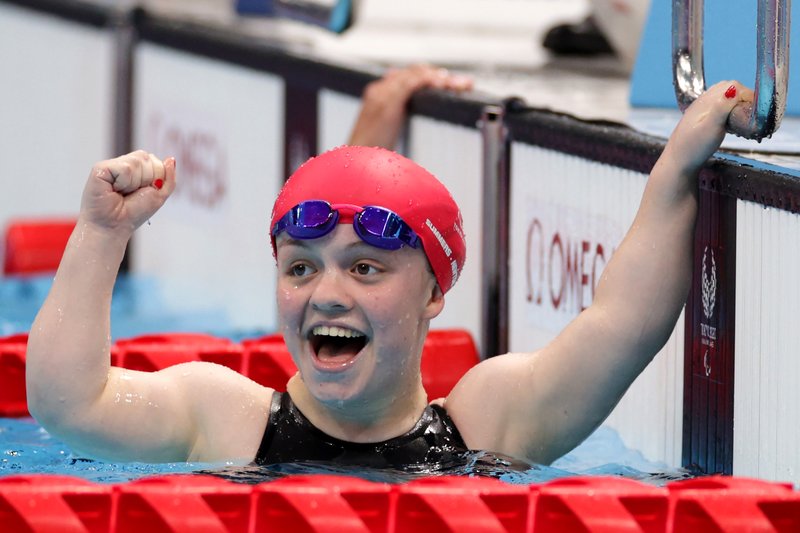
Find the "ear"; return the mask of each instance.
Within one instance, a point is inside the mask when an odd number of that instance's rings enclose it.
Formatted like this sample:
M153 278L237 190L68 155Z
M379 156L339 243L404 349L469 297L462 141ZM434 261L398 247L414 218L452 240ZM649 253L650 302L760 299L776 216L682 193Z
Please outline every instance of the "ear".
M425 306L424 318L431 320L440 314L444 306L444 295L438 284L434 282L430 297Z

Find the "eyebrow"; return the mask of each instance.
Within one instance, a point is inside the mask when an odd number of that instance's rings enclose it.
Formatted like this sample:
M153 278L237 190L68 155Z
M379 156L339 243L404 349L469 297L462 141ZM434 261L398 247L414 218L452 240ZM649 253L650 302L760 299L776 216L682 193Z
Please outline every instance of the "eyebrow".
M360 239L356 240L358 241L354 241L348 244L345 248L349 250L364 248L370 250L387 251L371 245L365 242Z
M291 237L287 237L283 239L279 246L295 246L305 248L310 248L306 241L302 239L296 239ZM278 243L276 241L276 248L278 247Z
M377 253L381 255L391 252L391 250L385 250L371 245L359 239L357 239L345 245L344 249L349 252L362 249ZM311 249L310 241L315 239L299 239L287 236L282 240L280 247L291 246L307 249Z

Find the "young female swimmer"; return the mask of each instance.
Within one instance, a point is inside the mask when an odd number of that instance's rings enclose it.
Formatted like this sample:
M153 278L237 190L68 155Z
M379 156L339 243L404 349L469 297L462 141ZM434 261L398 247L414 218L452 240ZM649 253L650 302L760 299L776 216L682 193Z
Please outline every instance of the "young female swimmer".
M696 210L697 173L721 143L728 120L737 121L753 94L737 83L724 82L711 88L689 107L652 171L636 219L602 275L593 303L548 345L533 353L514 353L487 359L466 374L447 398L428 403L420 379L420 354L430 320L442 310L446 293L457 278L466 257L459 210L444 187L426 171L405 158L382 148L342 147L308 161L284 186L272 212L271 237L279 272L277 296L281 330L300 372L289 381L287 394L280 395L224 367L206 363L187 363L149 374L116 368L109 365L109 318L112 287L127 242L134 230L159 209L176 187L175 161L139 152L96 164L87 181L79 218L50 293L31 330L28 351L28 399L31 412L46 429L86 456L121 461L226 461L268 463L310 459L393 466L438 461L457 451L480 449L548 464L577 445L604 420L625 391L667 340L686 299L691 275L691 252Z

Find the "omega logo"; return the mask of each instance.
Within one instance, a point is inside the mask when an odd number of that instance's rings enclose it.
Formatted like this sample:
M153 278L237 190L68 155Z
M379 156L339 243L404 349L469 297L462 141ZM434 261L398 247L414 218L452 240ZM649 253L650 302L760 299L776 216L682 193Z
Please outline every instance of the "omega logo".
M553 310L568 313L580 313L591 304L599 277L613 251L608 249L600 242L568 236L559 231L546 232L540 218L534 218L528 226L526 245L526 261L527 301L539 306L552 306Z
M197 207L211 210L219 207L228 192L227 154L213 128L201 128L165 120L161 114L155 113L150 120L150 137L159 156L174 155L177 161L178 185L173 195L173 199L181 199Z

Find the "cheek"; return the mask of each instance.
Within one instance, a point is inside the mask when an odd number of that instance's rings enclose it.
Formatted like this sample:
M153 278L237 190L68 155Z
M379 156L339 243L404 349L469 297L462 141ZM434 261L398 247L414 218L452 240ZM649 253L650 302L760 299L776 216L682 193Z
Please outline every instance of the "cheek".
M372 324L376 329L385 331L396 326L399 317L402 313L400 307L403 304L392 297L390 292L383 291L379 293L368 292L364 298L360 299L359 305L365 314L369 317Z
M278 313L278 318L282 328L283 329L294 326L301 320L303 305L302 298L297 288L291 287L283 287L279 286L276 293L276 301Z
M420 310L414 304L414 300L407 294L405 298L378 298L371 302L372 306L368 312L374 328L380 333L389 344L400 347L407 347L413 344L420 331Z
M292 301L293 297L294 290L284 287L279 286L276 294L277 304L279 308L290 306Z

